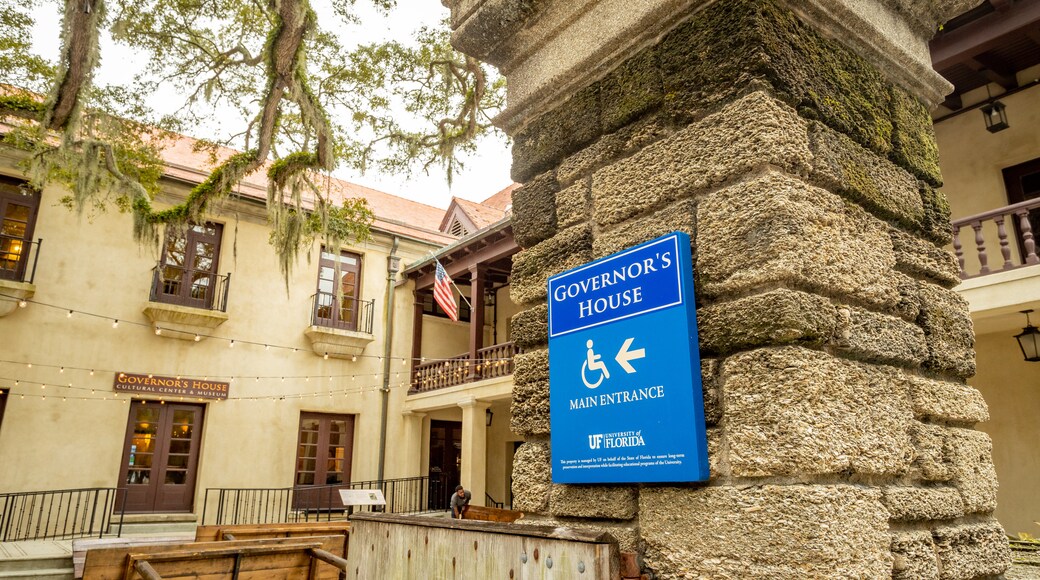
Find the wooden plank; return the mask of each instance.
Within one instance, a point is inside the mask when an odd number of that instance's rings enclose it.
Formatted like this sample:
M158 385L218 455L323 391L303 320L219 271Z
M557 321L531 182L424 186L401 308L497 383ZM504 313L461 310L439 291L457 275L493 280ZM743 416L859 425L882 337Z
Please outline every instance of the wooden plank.
M177 578L188 564L195 568L193 574L201 573L218 578L227 578L233 568L236 555L242 555L242 571L263 570L274 573L272 566L292 567L299 562L310 562L309 549L318 548L335 554L344 552L345 536L341 535L247 540L228 542L207 542L108 548L88 551L83 576L84 580L114 580L123 578L131 562L140 560L147 561L165 578ZM337 578L339 570L322 562L322 577ZM278 559L288 551L287 559ZM324 568L336 571L326 574ZM298 552L300 557L293 556L291 552ZM168 568L167 563L178 564Z
M74 573L74 578L78 579L82 578L87 552L93 549L123 547L156 544L182 544L190 540L183 535L165 536L134 538L105 538L77 539L72 542Z
M471 505L466 507L462 515L462 519L467 520L472 520L498 522L510 523L522 518L524 516L523 512L498 508Z
M516 525L507 523L414 516L391 514L382 514L366 512L351 514L350 521L355 524L352 528L352 535L358 522L376 522L424 528L441 528L476 531L483 533L497 533L520 536L552 538L583 542L611 543L615 541L608 532L555 526L533 525Z
M303 536L316 536L340 534L348 534L350 527L349 521L339 521L337 522L313 522L269 524L235 525L213 525L196 527L195 542L218 541L225 539L225 534L230 533L237 539L252 539Z

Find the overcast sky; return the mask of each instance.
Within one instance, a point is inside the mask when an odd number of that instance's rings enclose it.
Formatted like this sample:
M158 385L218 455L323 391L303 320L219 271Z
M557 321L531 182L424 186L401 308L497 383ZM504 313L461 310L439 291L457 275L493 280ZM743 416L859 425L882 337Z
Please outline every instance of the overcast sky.
M500 139L487 139L480 143L479 155L466 160L465 169L455 174L453 186L449 189L443 171L431 170L431 176L419 174L407 180L404 176L382 174L374 171L362 175L349 171L339 170L334 174L339 178L445 209L453 196L475 201L483 200L512 183L509 177L510 156L508 146ZM448 11L439 0L398 0L398 6L388 19L362 1L358 3L357 8L365 25L352 33L361 44L389 38L406 39L422 25L435 23L447 16ZM142 65L142 59L134 52L105 39L102 44L102 62L96 78L101 83L120 84L128 80ZM38 11L34 45L39 53L53 61L57 59L59 15L57 2L45 2ZM183 97L170 92L168 103L158 102L151 104L158 111L175 110L183 101ZM329 12L330 3L337 0L311 0L317 13ZM219 138L219 135L198 134L193 137Z

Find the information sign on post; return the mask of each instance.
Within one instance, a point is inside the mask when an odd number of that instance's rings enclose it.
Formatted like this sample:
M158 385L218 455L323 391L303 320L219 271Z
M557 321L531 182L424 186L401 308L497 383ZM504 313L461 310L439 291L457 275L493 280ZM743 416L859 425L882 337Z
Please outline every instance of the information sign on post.
M557 483L615 483L707 481L708 465L689 235L675 232L551 277L548 282L552 480Z

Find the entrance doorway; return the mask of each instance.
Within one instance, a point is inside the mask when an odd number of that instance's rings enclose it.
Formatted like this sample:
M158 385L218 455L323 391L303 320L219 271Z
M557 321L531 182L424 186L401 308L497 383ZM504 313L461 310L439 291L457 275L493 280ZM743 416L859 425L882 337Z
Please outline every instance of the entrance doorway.
M431 420L429 464L430 496L431 509L439 510L448 508L448 503L456 485L460 484L462 423L457 421L449 421Z
M345 508L337 491L350 487L354 429L354 416L305 412L301 414L295 477L294 508L302 510L336 510Z
M197 465L201 436L204 406L198 405L134 401L131 405L119 480L126 486L125 510L129 513L191 512L193 507Z

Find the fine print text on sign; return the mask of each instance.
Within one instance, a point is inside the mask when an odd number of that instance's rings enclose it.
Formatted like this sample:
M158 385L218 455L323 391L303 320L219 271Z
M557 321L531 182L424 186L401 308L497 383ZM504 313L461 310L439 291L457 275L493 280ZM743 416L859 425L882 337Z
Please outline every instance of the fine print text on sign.
M116 373L113 388L116 391L154 394L165 396L218 399L227 399L230 384L226 382L212 381L205 381L187 378L168 377L155 375L143 375L127 373Z
M555 483L618 483L707 481L708 466L689 236L676 232L551 277L548 282L551 437L552 443L552 478Z

